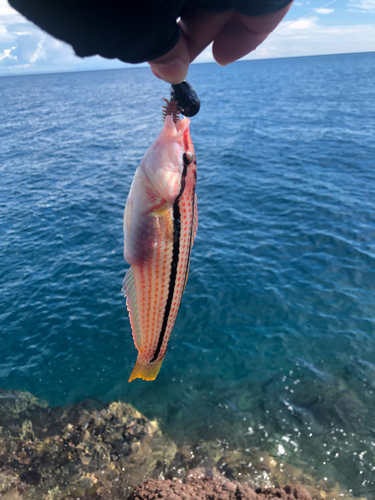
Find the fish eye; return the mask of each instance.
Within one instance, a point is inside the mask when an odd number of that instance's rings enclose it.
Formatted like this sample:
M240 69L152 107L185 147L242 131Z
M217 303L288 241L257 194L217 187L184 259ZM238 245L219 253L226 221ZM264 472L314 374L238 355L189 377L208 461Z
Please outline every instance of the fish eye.
M189 165L192 163L194 158L192 153L189 151L185 151L183 154L183 160L184 164Z

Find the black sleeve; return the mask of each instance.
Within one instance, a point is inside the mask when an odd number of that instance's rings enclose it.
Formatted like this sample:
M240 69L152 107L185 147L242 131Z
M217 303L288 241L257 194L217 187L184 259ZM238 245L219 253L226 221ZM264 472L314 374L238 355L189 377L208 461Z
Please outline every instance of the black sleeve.
M179 40L180 30L175 21L186 8L202 8L215 11L222 11L233 9L243 14L252 15L261 15L279 10L289 4L291 0L9 0L10 5L51 35L72 45L77 55L83 57L97 55L112 59L117 58L123 62L138 63L157 58L171 50Z

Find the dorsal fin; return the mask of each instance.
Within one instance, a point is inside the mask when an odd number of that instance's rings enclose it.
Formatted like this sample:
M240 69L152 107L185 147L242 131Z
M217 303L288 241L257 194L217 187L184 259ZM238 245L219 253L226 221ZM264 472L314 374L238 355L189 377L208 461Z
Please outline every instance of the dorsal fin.
M194 200L194 211L192 225L191 247L190 246L189 256L188 260L187 265L184 283L184 292L186 287L189 272L190 264L190 259L191 249L192 245L193 246L197 231L198 225L198 213L197 200L197 196L195 193Z
M137 349L139 352L141 349L141 338L139 322L138 306L137 304L136 289L133 271L131 267L130 267L125 276L123 283L122 290L126 297L127 308L129 312L130 319L132 330L134 342Z

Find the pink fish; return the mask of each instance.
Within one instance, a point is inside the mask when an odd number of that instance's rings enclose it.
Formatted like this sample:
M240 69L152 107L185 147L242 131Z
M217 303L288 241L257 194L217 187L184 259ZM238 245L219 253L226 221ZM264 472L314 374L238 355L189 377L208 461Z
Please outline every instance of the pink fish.
M138 355L135 366L130 377L129 382L135 379L154 380L159 372L166 353L168 343L177 315L188 276L191 250L197 230L198 216L195 190L197 170L195 154L189 131L189 119L176 120L176 104L172 101L165 109L165 122L160 135L150 147L136 171L127 199L124 216L124 257L131 266L124 279L123 290L126 296L133 336Z

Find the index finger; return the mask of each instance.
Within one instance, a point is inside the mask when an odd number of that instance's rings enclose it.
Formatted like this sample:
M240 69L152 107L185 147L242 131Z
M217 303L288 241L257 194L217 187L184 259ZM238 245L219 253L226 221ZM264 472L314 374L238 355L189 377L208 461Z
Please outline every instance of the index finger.
M213 49L213 55L217 63L221 65L227 65L246 55L257 48L279 24L292 5L292 1L289 5L278 11L262 16L248 16L240 14L236 14L222 29L214 40Z

